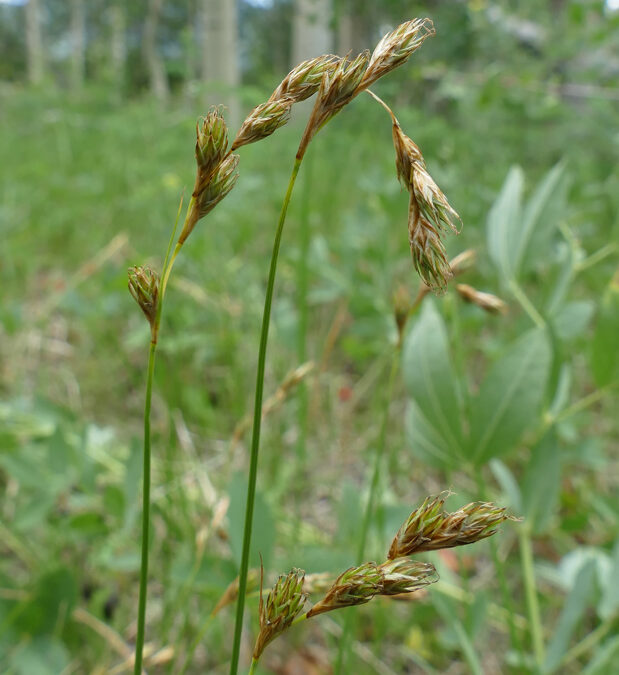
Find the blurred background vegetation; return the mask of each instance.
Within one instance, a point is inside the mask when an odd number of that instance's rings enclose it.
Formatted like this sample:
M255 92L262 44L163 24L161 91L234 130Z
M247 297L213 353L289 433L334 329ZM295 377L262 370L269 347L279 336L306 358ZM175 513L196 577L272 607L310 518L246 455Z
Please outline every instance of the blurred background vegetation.
M223 103L233 130L252 107L266 99L294 63L320 52L370 49L387 30L414 15L432 17L437 33L405 66L375 86L427 157L429 169L465 222L462 234L447 241L451 256L473 247L478 261L461 281L499 296L509 305L506 316L491 316L461 301L455 291L426 300L407 328L395 393L388 405L387 455L368 550L370 560L382 557L402 518L428 494L453 488L452 507L474 499L494 499L525 519L475 548L429 556L441 572L442 581L410 602L377 601L294 629L265 653L262 673L330 673L346 612L355 624L346 673L615 673L619 671L616 406L619 321L617 246L619 198L619 11L612 0L429 0L425 2L350 0L113 0L0 1L0 232L2 237L0 328L0 672L24 675L129 672L137 603L141 421L148 326L126 290L126 268L139 262L160 266L180 195L193 184L194 121L212 105ZM284 238L267 366L266 397L274 395L290 371L310 360L314 369L266 418L258 483L254 562L262 555L268 578L293 566L335 574L353 564L395 343L394 292L415 298L419 285L410 261L406 231L407 198L396 182L389 122L369 97L359 97L316 138L304 163ZM154 504L148 627L148 673L174 673L191 653L190 673L227 672L233 617L229 606L209 622L210 612L239 570L248 440L240 426L251 408L266 269L275 223L308 107L271 138L241 150L240 179L232 195L198 227L175 268L164 317L154 399ZM257 599L249 600L245 656L255 634Z

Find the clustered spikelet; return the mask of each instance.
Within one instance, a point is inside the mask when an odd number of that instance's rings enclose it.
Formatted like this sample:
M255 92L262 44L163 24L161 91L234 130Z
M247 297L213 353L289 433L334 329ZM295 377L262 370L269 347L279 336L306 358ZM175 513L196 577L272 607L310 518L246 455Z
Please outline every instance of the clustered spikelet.
M268 137L289 120L292 105L308 98L318 90L325 74L336 66L340 59L336 56L327 54L303 62L297 66L289 73L275 90L268 101L255 107L243 123L232 145L232 150Z
M366 89L382 76L406 62L410 55L422 45L426 38L436 35L433 23L429 18L423 19L414 19L401 24L394 30L386 35L380 40L371 56L367 70L360 86L360 90Z
M351 567L339 576L323 598L312 607L307 613L307 618L330 611L346 607L367 603L377 594L381 592L383 585L383 574L375 563L368 562L356 567Z
M358 92L358 88L362 80L369 61L369 53L367 49L351 61L347 58L341 59L334 68L325 70L318 92L315 104L302 137L297 155L299 157L303 156L311 140L320 129L347 104L351 101Z
M337 55L326 54L303 62L295 67L283 80L270 97L271 101L282 99L286 97L295 103L305 100L314 94L319 88L325 73L334 68L341 59Z
M380 564L379 569L384 577L380 594L388 596L406 593L411 593L438 581L438 575L435 568L431 563L417 561L404 557L393 559Z
M303 592L304 572L298 569L293 569L286 575L280 576L264 602L261 587L259 610L259 618L260 628L253 654L253 658L258 660L267 645L290 626L294 620L301 612L307 598L307 594Z
M474 502L452 513L443 512L442 508L449 493L442 493L437 496L427 498L419 508L412 512L393 540L387 557L391 560L423 552L455 547L474 543L490 536L497 532L497 527L506 520L513 518L507 514L504 508L485 502Z
M451 231L458 233L456 222L460 221L459 215L452 207L427 170L423 156L418 146L403 132L397 119L389 107L376 95L369 91L367 92L385 108L392 120L392 132L396 158L396 172L399 179L409 192L408 226L410 247L415 269L431 290L442 291L453 274L447 259L445 247L441 238L441 233Z
M155 340L155 331L157 310L159 298L159 277L150 267L134 266L129 268L128 273L128 285L130 293L137 303L146 317L151 327L151 332Z
M507 314L507 305L502 299L492 294L479 291L470 285L462 284L456 284L456 290L460 297L467 302L474 304L490 314Z
M178 245L182 245L186 240L193 230L197 222L214 208L219 202L223 200L234 186L238 177L236 169L240 157L228 151L228 134L227 127L220 108L213 108L202 120L202 124L196 124L196 144L195 153L197 165L197 171L192 198L191 207L184 224L178 240Z

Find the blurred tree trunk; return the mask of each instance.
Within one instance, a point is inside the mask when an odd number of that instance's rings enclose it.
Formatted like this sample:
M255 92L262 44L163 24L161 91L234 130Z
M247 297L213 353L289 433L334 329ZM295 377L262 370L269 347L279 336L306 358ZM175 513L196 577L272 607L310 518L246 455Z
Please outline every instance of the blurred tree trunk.
M157 51L156 42L157 30L163 2L163 0L149 0L147 12L144 25L143 40L142 46L144 59L148 68L151 90L152 92L159 101L164 102L169 98L169 88L164 65Z
M28 77L30 84L38 84L42 81L44 73L44 57L42 44L41 25L41 14L39 0L29 0L25 8L26 14L26 38Z
M369 0L335 0L334 23L334 30L336 34L337 54L345 54L351 51L353 57L365 49L369 48L376 37L371 31L380 23L380 4L374 3Z
M223 103L229 108L229 118L232 126L237 126L239 119L239 106L234 90L240 83L237 4L236 0L200 0L200 7L201 71L202 80L206 83L218 83L220 87L210 88L207 95L209 103Z
M110 51L109 55L112 72L112 78L119 93L123 90L125 81L125 74L127 47L126 38L126 19L124 2L122 0L112 3L109 9L110 33Z
M333 40L331 28L332 16L331 0L296 0L293 27L292 64L293 66L306 59L333 51Z
M71 0L71 21L70 25L71 45L71 67L70 76L71 88L76 91L82 88L84 80L85 64L85 11L84 0Z

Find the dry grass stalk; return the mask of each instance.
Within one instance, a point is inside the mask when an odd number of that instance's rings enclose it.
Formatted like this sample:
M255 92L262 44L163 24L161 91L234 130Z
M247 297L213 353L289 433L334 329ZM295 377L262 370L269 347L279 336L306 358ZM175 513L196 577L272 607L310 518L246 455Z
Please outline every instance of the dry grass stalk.
M289 373L285 377L274 394L269 397L262 406L262 418L264 419L278 409L285 401L299 384L311 373L315 366L314 362L306 362ZM235 446L251 426L252 419L252 415L247 415L238 423L234 430L231 441L233 447Z
M501 314L505 315L507 312L507 304L500 298L492 294L479 291L470 285L462 284L456 284L456 290L461 298L467 302L474 304L490 314Z
M307 613L307 618L345 607L353 606L369 602L374 596L382 591L383 585L383 574L376 564L371 562L366 562L359 566L349 568L337 578L322 600L315 604Z
M302 611L308 595L303 592L304 572L298 569L293 569L286 575L280 576L269 593L266 602L264 602L262 592L262 580L261 585L259 612L260 629L253 653L253 659L258 660L267 645L290 626L294 620Z
M238 597L239 587L239 579L237 576L229 585L221 597L212 611L212 615L214 616L225 607L235 602ZM246 592L248 593L252 592L258 588L260 577L258 570L252 568L248 573Z
M507 514L505 508L499 507L491 503L481 502L471 503L452 513L447 513L442 510L446 499L451 493L445 492L437 496L427 498L420 507L413 512L399 530L392 542L387 558L392 560L422 552L455 547L474 543L490 536L497 532L497 526L508 519L516 520Z

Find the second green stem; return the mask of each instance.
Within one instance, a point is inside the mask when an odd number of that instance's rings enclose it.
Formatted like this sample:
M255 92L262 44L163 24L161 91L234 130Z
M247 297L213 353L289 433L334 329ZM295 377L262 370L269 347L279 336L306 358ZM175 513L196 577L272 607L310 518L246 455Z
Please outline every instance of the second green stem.
M239 585L236 614L234 640L230 666L230 675L236 675L238 671L238 666L249 561L253 520L262 415L262 405L265 367L271 309L278 258L282 234L288 207L302 159L296 158L282 207L273 245L263 313L257 372L251 452L250 461L241 564L239 576Z

